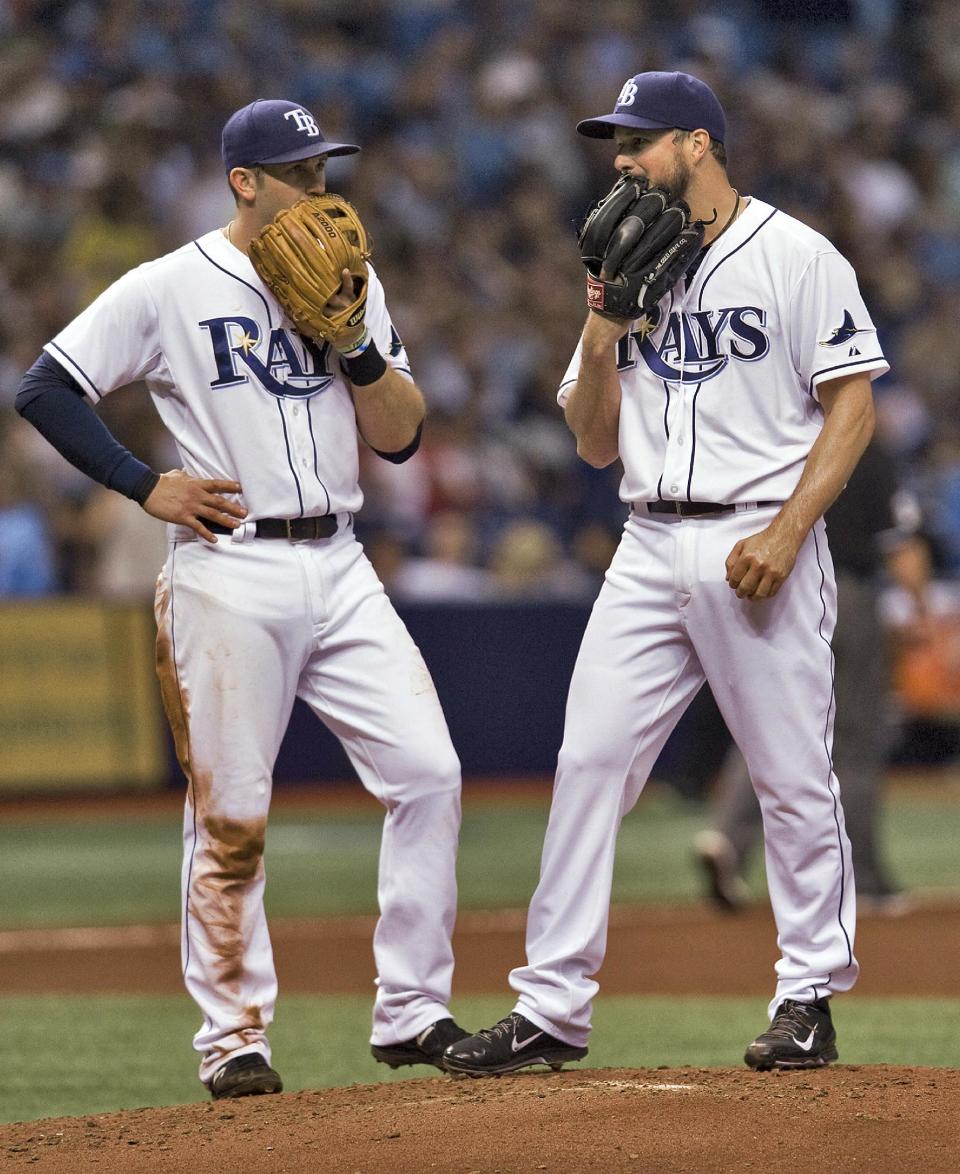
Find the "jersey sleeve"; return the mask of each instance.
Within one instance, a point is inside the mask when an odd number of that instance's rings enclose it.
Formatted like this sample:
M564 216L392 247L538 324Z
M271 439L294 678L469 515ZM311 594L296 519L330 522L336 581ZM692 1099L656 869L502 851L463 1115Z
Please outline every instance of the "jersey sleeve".
M837 251L826 251L816 255L805 268L791 301L791 346L794 365L807 392L816 397L818 384L845 375L864 372L874 379L890 370L878 342L876 329L863 302L852 266Z
M368 265L369 281L368 300L366 316L367 326L378 349L388 365L408 378L413 379L409 361L404 345L391 319L386 303L383 287L373 267Z
M560 406L564 407L570 392L578 377L582 350L582 337L571 359L558 390L557 399Z
M109 392L143 378L156 365L161 353L159 323L155 303L143 273L136 269L123 276L104 292L45 346L45 351L70 373L91 401L97 402Z

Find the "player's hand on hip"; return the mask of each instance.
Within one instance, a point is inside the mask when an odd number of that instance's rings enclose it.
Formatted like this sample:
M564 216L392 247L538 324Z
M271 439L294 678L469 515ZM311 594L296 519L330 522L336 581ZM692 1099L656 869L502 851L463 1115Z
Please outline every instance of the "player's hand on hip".
M778 534L772 526L737 542L726 559L726 580L739 598L764 599L774 597L794 567L798 551L796 545L789 539Z
M212 521L235 529L246 516L248 511L243 505L222 495L241 493L240 482L229 480L195 478L182 469L165 472L144 503L143 509L149 514L161 520L186 526L211 543L217 543L217 536L207 528L205 521Z

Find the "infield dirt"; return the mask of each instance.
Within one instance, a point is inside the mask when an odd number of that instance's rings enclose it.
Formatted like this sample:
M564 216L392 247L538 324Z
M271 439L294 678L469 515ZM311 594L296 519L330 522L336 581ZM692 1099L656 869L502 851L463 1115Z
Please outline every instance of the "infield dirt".
M87 1169L109 1174L149 1172L341 1174L522 1174L543 1170L563 1174L665 1174L777 1169L940 1174L960 1169L960 1069L837 1066L817 1072L761 1075L738 1069L569 1069L560 1074L533 1072L498 1080L427 1079L24 1123L0 1125L0 1168L71 1174ZM602 979L604 993L767 993L776 939L767 910L731 919L690 906L616 909ZM0 935L0 991L135 991L160 993L180 990L177 929L162 926L92 931L88 949L50 933ZM927 908L895 920L862 920L857 941L864 977L857 990L874 995L955 995L960 963L960 911ZM370 990L372 918L276 923L272 928L282 990L345 993ZM505 972L522 954L523 913L461 914L457 936L458 992L505 991Z
M444 1076L380 1085L367 1085L0 1125L0 1169L76 1174L77 1170L117 1174L190 1171L196 1174L315 1174L496 1174L620 1174L692 1174L789 1169L797 1174L826 1170L887 1174L954 1174L960 1167L960 1069L837 1065L823 1071L760 1075L744 1069L569 1069L559 1074L532 1072L500 1080L454 1081ZM774 926L765 906L733 919L690 905L615 908L602 980L603 993L768 995L776 947ZM176 926L137 926L77 931L36 930L0 932L0 993L181 992ZM856 951L862 966L859 995L956 996L960 962L960 909L952 905L921 906L902 919L861 919ZM372 917L271 922L281 992L369 993L373 976ZM456 938L456 994L507 992L505 973L522 958L524 910L488 914L461 912Z
M711 1174L748 1170L788 1169L802 1174L823 1169L881 1174L920 1169L928 1174L954 1174L960 1149L960 1070L838 1066L817 1072L760 1074L728 1069L569 1070L557 1075L533 1072L497 1080L426 1079L389 1085L371 1085L0 1126L0 1163L5 1168L64 1174L91 1169L107 1174L171 1171L306 1174L329 1171L347 1174L525 1174L536 1171L581 1174Z

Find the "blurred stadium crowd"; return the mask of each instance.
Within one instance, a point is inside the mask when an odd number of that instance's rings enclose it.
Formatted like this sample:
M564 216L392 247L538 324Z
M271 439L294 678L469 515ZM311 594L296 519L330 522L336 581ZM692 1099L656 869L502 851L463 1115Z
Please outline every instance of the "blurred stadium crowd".
M579 461L554 397L586 313L574 227L589 203L613 182L611 146L576 136L577 119L608 111L625 79L644 68L684 68L709 80L727 107L731 180L740 191L766 199L824 232L854 263L893 369L876 387L882 430L919 498L941 576L960 574L960 8L954 0L722 0L510 0L0 0L0 596L76 591L148 598L163 555L163 526L69 468L11 409L19 379L50 337L122 272L230 219L232 206L219 157L219 130L231 111L256 97L292 97L315 112L329 138L362 143L362 155L330 162L328 183L357 202L374 238L374 261L431 412L422 450L403 467L366 459L359 533L396 596L593 598L626 511L616 500L618 468L596 471ZM178 463L145 393L109 396L101 412L124 442L160 470Z

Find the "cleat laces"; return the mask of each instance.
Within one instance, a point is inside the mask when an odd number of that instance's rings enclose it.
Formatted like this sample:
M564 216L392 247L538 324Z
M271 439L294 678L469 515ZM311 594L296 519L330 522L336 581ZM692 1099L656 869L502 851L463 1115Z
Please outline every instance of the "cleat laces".
M515 1035L519 1017L518 1013L514 1012L492 1026L477 1033L480 1038L492 1043L504 1036Z
M801 1003L790 1000L785 1000L765 1035L786 1039L792 1039L797 1032L805 1033L819 1026L819 1019L809 1015L809 1008L816 1013L817 1009L808 1004Z

